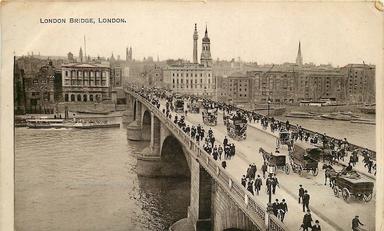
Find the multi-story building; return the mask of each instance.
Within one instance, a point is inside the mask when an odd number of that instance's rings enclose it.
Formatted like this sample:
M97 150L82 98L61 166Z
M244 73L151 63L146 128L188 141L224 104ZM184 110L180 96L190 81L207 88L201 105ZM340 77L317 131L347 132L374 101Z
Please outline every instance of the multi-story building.
M375 66L371 65L361 64L349 64L340 68L341 72L343 76L344 93L347 100L354 103L364 102L365 103L371 103L375 102Z
M177 64L173 64L169 65L165 68L163 72L164 82L167 87L175 92L186 94L203 95L211 97L215 95L216 82L212 70L212 62L210 50L210 40L208 36L208 32L206 28L204 39L203 37L202 42L202 51L201 55L200 64L198 63L197 58L197 41L198 37L196 23L195 28L193 36L193 63L186 63L180 62Z
M252 83L251 78L249 78L246 74L239 72L237 72L227 77L227 101L231 103L245 103L249 102L252 98Z
M266 71L251 71L247 72L247 76L251 79L253 92L251 100L256 103L265 103L269 100L275 103L294 103L297 99L296 91L297 81L297 73L292 71L287 71L277 70L273 71L270 70Z
M52 64L52 62L49 62L49 65L42 66L38 72L34 75L30 75L24 78L25 103L25 108L27 113L54 113L55 105L55 68Z
M110 99L110 69L109 65L99 64L73 63L69 64L62 64L62 78L63 94L63 98L65 102L85 102L89 101L94 102L101 102L99 101Z

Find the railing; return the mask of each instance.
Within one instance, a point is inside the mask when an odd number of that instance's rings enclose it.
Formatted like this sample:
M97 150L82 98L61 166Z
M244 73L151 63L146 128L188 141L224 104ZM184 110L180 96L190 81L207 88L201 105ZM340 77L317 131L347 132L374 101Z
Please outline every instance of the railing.
M231 179L231 178L224 168L217 163L206 151L171 121L158 109L149 102L143 97L132 90L127 89L127 92L141 101L147 108L151 110L162 123L172 132L177 135L176 138L182 143L183 143L187 150L206 170L228 193L243 212L245 212L256 227L260 230L272 230L281 231L288 230L284 224L278 220L275 216L271 215L268 216L268 227L265 226L265 220L267 215L265 207L259 202L254 199L251 193L247 191L244 187Z

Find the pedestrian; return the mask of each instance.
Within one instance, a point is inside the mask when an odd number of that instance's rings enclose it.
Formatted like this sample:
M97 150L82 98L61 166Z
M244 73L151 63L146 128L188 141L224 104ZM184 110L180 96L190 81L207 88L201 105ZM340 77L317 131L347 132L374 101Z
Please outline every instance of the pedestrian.
M255 181L255 189L258 196L259 194L259 192L261 188L262 184L262 178L261 180L260 175L257 175L257 177Z
M244 174L243 177L241 179L241 185L243 185L245 187L247 184L247 179Z
M303 220L303 231L307 231L309 230L307 229L312 227L312 222L313 220L311 216L310 210L307 210L307 213L304 215Z
M273 177L272 180L273 178L272 185L272 193L275 194L276 188L277 185L279 188L279 183L277 178L275 173Z
M360 225L364 226L364 224L360 222L358 214L357 216L356 214L355 218L352 219L352 230L355 231L360 231L359 225L360 227Z
M312 231L321 231L321 227L318 220L316 220L315 223L316 224L312 226Z
M278 217L279 205L278 199L276 199L274 203L272 205L273 214L277 217Z
M300 204L302 200L304 193L304 189L301 184L300 186L299 184L299 200L298 198L299 204Z
M223 146L226 147L228 143L228 140L226 136L225 137L223 141Z
M226 166L226 161L224 161L226 160L222 161L222 167L225 169L227 165Z
M288 211L288 208L285 200L284 198L280 204L279 203L280 214L280 218L283 223L285 215Z
M246 174L246 178L251 179L251 174L252 168L251 163L247 169Z
M262 170L264 180L265 178L265 174L267 171L267 167L266 162L264 162L261 168Z
M223 149L221 145L219 145L218 150L219 158L221 161L222 157Z
M303 204L303 212L305 212L305 207L308 211L309 209L309 207L310 195L309 195L307 190L305 190L302 198Z
M247 190L253 195L254 195L253 186L253 181L251 180L248 181Z

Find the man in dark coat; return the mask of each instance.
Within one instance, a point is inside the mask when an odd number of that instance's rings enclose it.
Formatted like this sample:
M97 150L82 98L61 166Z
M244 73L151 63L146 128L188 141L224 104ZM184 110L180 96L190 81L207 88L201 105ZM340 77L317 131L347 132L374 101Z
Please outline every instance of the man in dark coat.
M352 221L352 230L355 231L360 231L359 225L360 227L360 225L364 226L364 224L360 222L359 217L360 216L355 216L354 220L353 218Z
M300 186L299 184L299 199L298 200L300 204L302 199L302 198L304 194L304 189L301 184Z
M247 190L253 195L254 195L253 186L253 181L251 180L248 181Z
M321 227L318 220L316 220L315 223L316 224L312 226L312 231L321 231Z
M303 220L303 231L307 231L309 230L307 229L312 227L312 222L313 220L311 216L310 210L307 210L307 213L304 215Z
M241 179L241 185L242 183L243 187L246 187L246 184L247 180L244 174Z
M305 207L308 211L309 210L309 206L310 196L307 191L307 190L304 191L303 200L303 212L305 212Z
M262 178L261 180L260 175L257 175L257 177L255 181L255 189L258 196L259 194L259 192L261 188L262 184Z
M278 200L277 198L273 204L272 203L273 214L277 217L278 216L279 204Z
M279 186L279 184L278 180L276 176L276 175L275 173L273 177L272 180L273 178L272 185L272 193L275 194L276 188L276 186Z
M279 205L280 214L280 218L283 223L285 215L288 211L288 208L286 203L284 198L281 203Z
M264 180L265 178L265 174L267 171L267 166L265 162L264 162L261 168L263 175Z

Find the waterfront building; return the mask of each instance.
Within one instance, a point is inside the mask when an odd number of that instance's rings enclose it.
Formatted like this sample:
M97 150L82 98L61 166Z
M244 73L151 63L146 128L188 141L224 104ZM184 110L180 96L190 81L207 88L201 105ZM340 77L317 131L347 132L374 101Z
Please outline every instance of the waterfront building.
M371 65L367 65L363 63L364 64L349 64L345 66L340 68L341 72L343 76L344 93L347 100L353 103L375 103L375 66Z
M52 62L49 62L49 65L42 66L38 72L34 75L29 75L24 78L25 104L25 109L26 113L54 113L55 103L55 74L55 68L52 64Z
M85 102L89 101L93 102L100 102L104 100L110 99L110 69L109 65L101 64L72 63L68 64L63 64L61 68L62 70L62 75L63 97L65 102Z
M252 93L251 78L246 75L245 73L237 72L227 77L227 101L231 103L245 103L249 102L252 98Z
M251 81L250 86L252 89L252 94L250 100L256 103L265 103L269 100L270 102L277 103L292 103L297 101L298 97L296 93L297 79L297 73L293 71L287 70L271 70L271 68L266 71L248 71L247 74Z
M215 93L216 83L212 70L212 60L210 50L210 40L208 36L208 31L206 27L206 29L204 38L202 40L202 51L201 56L200 63L198 63L197 58L197 42L198 36L196 23L195 28L193 35L193 63L185 62L180 62L171 64L164 68L163 74L165 86L172 90L176 92L185 94L202 95L210 97L214 97Z

